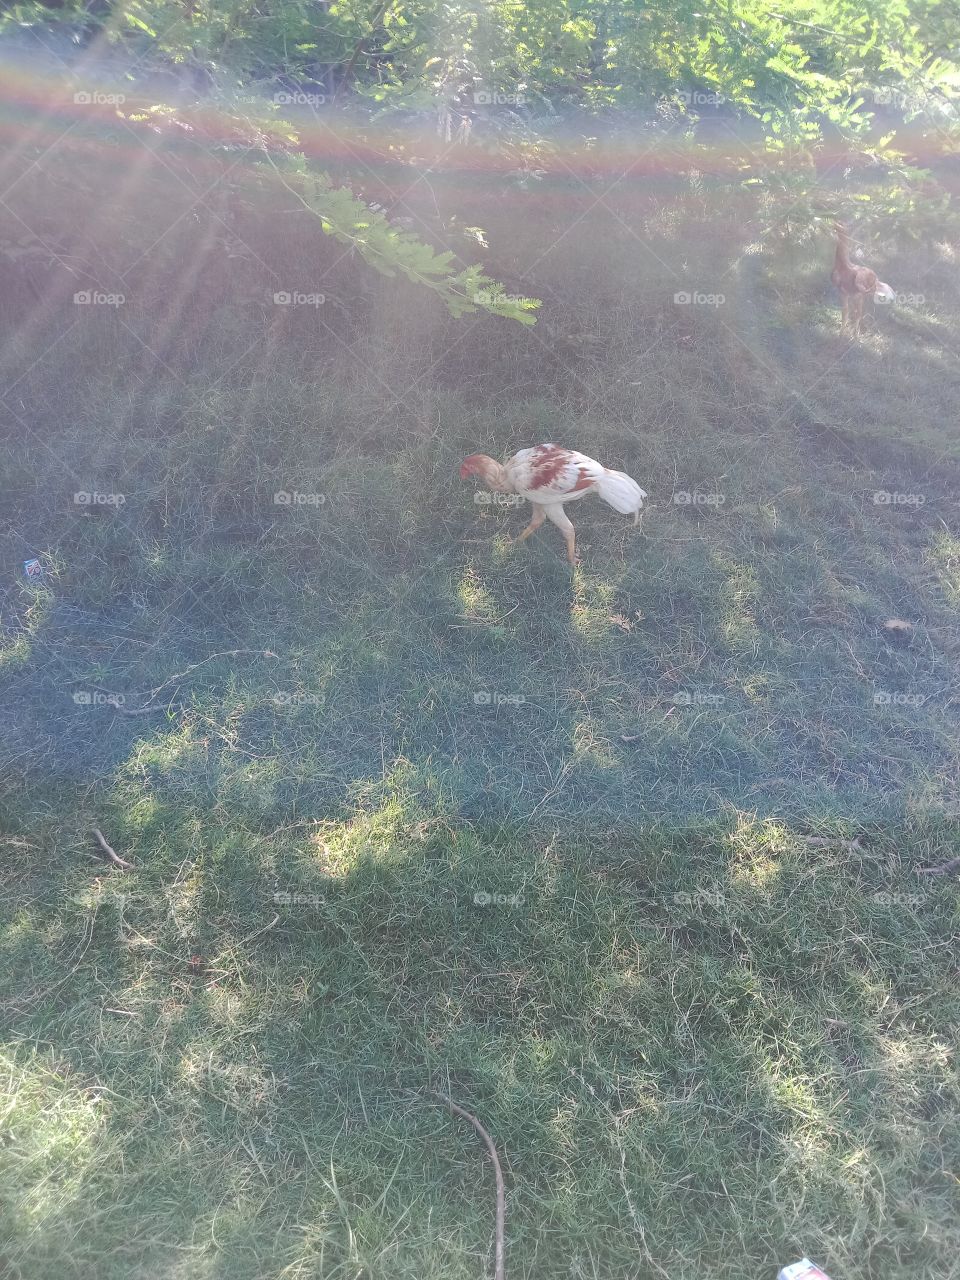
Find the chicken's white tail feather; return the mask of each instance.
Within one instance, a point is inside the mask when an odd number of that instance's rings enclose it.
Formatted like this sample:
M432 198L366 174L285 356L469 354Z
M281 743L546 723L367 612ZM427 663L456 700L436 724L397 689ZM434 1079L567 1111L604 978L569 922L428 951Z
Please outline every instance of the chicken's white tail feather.
M891 301L895 299L896 295L892 287L882 281L878 281L875 291L875 295Z
M622 514L632 514L639 511L648 495L632 478L623 472L606 469L596 481L597 492L606 503Z

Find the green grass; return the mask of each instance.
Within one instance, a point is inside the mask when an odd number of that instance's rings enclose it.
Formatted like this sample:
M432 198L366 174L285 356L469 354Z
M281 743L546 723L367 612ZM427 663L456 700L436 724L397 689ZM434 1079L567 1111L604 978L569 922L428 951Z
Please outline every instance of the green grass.
M143 271L123 317L86 311L68 333L54 296L11 286L19 323L4 334L3 489L0 649L3 916L0 920L0 1267L14 1277L475 1279L492 1265L493 1177L474 1134L430 1101L437 1086L480 1117L497 1141L508 1185L507 1260L511 1277L772 1279L779 1265L809 1253L838 1280L940 1280L957 1272L956 880L916 874L960 854L956 688L960 594L954 339L960 326L957 278L947 254L917 315L880 314L860 345L840 348L823 278L824 243L745 257L728 232L705 238L696 212L662 198L644 222L647 248L599 209L521 284L546 304L531 336L487 318L458 330L409 286L371 280L296 227L283 242L250 211L241 233L292 284L323 278L337 318L280 317L241 304L249 265L197 259L187 219ZM479 505L455 473L464 452L499 454L553 437L631 471L653 496L642 534L593 499L575 511L582 562L571 578L556 529L514 547L524 512ZM504 279L538 257L553 229L549 203L487 231ZM671 305L677 279L728 295L716 313ZM164 218L143 174L142 222L124 234L147 247ZM91 862L93 824L136 869L121 874ZM109 255L113 214L79 210L84 235ZM891 245L900 281L921 276L931 252ZM914 625L910 645L894 646L882 625L897 616ZM123 494L122 506L78 507L81 490ZM22 213L53 218L26 174ZM323 495L323 503L275 504L277 491ZM17 575L33 554L47 570L36 586ZM674 494L721 495L722 503L676 503ZM916 496L907 503L875 503L877 491Z
M957 853L956 833L919 825L873 838L865 855L806 845L775 824L733 822L671 833L563 835L457 825L411 805L410 778L400 771L349 823L317 822L261 833L190 806L118 805L100 816L138 870L98 875L84 863L77 823L47 824L7 846L18 863L17 907L3 936L4 1009L19 1032L7 1048L6 1079L18 1087L5 1120L2 1185L7 1263L14 1275L481 1275L490 1246L492 1180L474 1138L432 1105L426 1089L440 1085L482 1116L499 1143L508 1182L509 1267L513 1275L768 1275L778 1260L812 1252L837 1275L945 1275L953 1246L958 1087L949 1034L960 1012L947 941L956 919L955 887L911 876L912 861ZM475 906L475 894L503 895L509 901Z

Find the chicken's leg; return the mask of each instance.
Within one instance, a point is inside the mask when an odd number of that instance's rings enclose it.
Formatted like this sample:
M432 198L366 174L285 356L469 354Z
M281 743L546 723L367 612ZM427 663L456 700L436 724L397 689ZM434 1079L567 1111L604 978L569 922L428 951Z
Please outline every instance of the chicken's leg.
M552 505L544 508L546 516L564 533L567 549L567 557L571 565L575 565L575 530L573 524L566 515L562 505Z
M516 541L521 542L525 540L543 524L546 517L546 512L543 506L534 503L532 504L533 510L531 521L521 534L517 537Z
M863 293L858 293L855 298L855 320L854 329L856 336L860 336L864 310L865 297Z

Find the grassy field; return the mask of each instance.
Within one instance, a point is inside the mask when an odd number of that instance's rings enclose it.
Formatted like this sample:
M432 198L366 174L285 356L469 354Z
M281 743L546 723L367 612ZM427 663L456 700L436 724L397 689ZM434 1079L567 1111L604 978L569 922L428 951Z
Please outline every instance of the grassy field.
M960 855L958 672L960 604L960 455L955 416L960 269L947 239L861 235L886 280L923 300L876 312L859 344L840 342L826 231L765 239L762 212L671 169L623 182L598 205L580 177L516 195L507 209L462 182L410 196L409 213L464 248L464 220L484 226L492 268L511 290L545 300L533 332L484 315L453 323L414 287L370 276L256 176L239 181L229 235L166 176L161 150L107 208L99 192L123 181L124 156L91 164L83 146L33 169L26 150L10 205L45 241L107 266L123 305L73 307L71 277L4 260L0 680L2 1106L0 1110L0 1271L15 1277L475 1279L491 1271L494 1188L478 1138L431 1099L438 1087L480 1117L497 1142L507 1182L507 1274L516 1278L762 1280L807 1253L839 1280L940 1280L958 1274L957 880L917 874ZM525 512L481 503L455 473L466 452L507 453L550 438L630 471L652 495L642 532L592 498L575 511L582 562L571 576L556 529L514 546ZM273 307L279 289L324 290L322 307ZM95 864L94 825L134 869ZM718 305L674 302L681 291L724 296ZM912 625L906 644L884 627L894 617ZM28 583L20 564L35 556L45 573Z

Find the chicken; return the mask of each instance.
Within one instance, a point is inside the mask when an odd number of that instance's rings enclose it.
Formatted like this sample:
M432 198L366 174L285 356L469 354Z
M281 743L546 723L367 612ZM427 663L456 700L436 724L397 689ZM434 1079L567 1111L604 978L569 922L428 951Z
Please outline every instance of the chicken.
M845 330L849 325L855 335L859 335L863 316L864 301L867 296L881 297L891 301L896 295L889 285L881 281L871 268L852 265L849 255L849 237L846 227L838 222L835 227L837 239L834 264L830 279L841 294L842 316L841 329Z
M635 514L634 525L639 525L643 500L649 496L632 478L622 472L609 469L586 455L551 443L546 443L517 452L503 465L483 453L466 457L460 467L461 480L475 475L492 491L514 493L530 501L533 507L533 518L517 540L524 541L548 519L560 528L564 535L570 564L575 564L575 529L564 510L564 503L580 499L594 492L621 514Z

